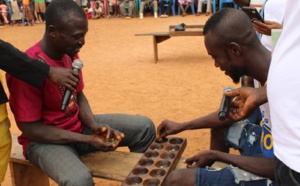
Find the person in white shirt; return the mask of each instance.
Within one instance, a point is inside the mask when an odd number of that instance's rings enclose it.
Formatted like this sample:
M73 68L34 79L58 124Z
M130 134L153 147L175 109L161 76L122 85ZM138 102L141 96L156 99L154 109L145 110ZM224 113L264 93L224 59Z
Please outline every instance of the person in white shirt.
M299 23L300 5L300 1L287 0L284 15L284 26L280 37L274 49L272 57L271 65L269 70L267 87L256 89L250 92L243 89L234 90L225 94L231 96L241 95L242 99L242 102L233 104L238 108L232 108L230 116L235 119L241 119L247 115L258 105L269 101L272 124L272 131L274 146L274 153L276 157L275 168L274 167L276 181L281 185L300 185L300 135L299 137L300 129L300 111L298 108L300 101L299 97L300 93L298 86L300 83L300 79L297 75L300 70L300 65L297 59L300 51L300 36L299 31L300 27Z

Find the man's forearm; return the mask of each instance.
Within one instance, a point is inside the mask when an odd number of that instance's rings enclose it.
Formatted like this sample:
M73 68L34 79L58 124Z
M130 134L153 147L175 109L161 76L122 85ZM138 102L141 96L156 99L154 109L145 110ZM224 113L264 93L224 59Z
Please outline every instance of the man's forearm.
M262 86L264 87L258 88L256 90L257 94L255 95L257 96L256 103L257 107L267 102L268 102L267 94L267 90L266 86Z
M35 122L27 123L22 122L18 123L20 127L21 130L26 137L33 141L35 141L45 143L61 144L80 143L89 143L91 140L91 136L85 135L78 133L73 132L50 125L47 125L43 124L39 121Z
M231 164L244 170L260 176L269 178L274 179L274 171L273 173L274 167L274 158L256 157L255 157L236 155L225 153L219 151L215 151L215 160L230 164Z
M10 44L0 39L0 68L13 76L14 76L36 87L37 87L47 78L50 68L48 64L44 63L41 62L35 59L31 58L26 54L22 52Z
M92 112L89 104L88 101L83 92L79 92L77 96L78 100L79 108L80 106L79 118L83 124L92 129L93 125L96 124L95 118L93 113Z
M207 115L188 122L183 123L185 131L186 130L190 130L208 128L215 128L227 126L233 123L234 121L230 119L226 119L225 121L220 121L218 116L218 112L214 112L212 113Z

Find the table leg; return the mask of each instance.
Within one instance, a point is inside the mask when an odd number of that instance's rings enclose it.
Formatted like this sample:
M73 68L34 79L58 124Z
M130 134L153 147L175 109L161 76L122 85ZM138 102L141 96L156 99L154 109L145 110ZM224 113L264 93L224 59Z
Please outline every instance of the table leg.
M157 63L158 59L157 43L157 36L153 36L153 40L154 54L154 63Z
M170 38L170 36L165 36L153 35L153 39L154 55L154 63L157 63L158 59L158 48L157 44L166 40Z

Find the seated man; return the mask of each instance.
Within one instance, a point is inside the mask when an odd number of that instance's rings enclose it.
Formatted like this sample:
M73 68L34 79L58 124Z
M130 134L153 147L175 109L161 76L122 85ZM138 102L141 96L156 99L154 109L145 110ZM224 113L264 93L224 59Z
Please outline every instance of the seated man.
M172 6L173 0L160 0L159 3L159 5L161 13L160 18L167 18L170 12L170 10ZM165 9L165 5L167 5L166 7Z
M82 74L80 71L80 79L77 90L73 91L68 105L65 110L61 111L61 105L65 90L67 87L57 86L47 80L42 85L37 88L30 86L7 74L7 82L10 93L10 104L17 124L22 133L18 138L19 142L23 147L24 155L31 163L40 168L51 178L60 185L87 186L95 185L92 178L92 172L80 161L79 156L94 151L109 151L113 150L118 146L128 146L131 152L144 152L155 138L155 128L152 121L146 117L138 115L134 116L122 114L110 114L94 115L83 92L84 85ZM83 10L72 0L54 0L48 6L45 14L46 20L46 27L43 39L25 52L30 56L36 58L42 63L46 63L52 66L71 68L72 61L79 58L78 53L80 49L85 43L85 36L88 30L88 20ZM113 138L116 143L110 143L106 140Z
M132 16L133 11L134 7L133 3L131 2L133 1L128 0L124 0L120 5L120 10L122 14L125 18L131 18Z
M32 86L39 87L41 84L47 77L54 83L61 86L69 86L73 90L77 90L72 87L77 85L79 74L75 72L70 69L62 68L51 67L47 64L34 62L36 59L29 58L26 54L20 51L16 48L10 44L0 39L0 69L32 85ZM2 75L0 72L0 158L1 156L0 165L0 186L3 181L7 168L10 157L12 144L11 136L10 131L10 122L7 111L6 107L6 103L8 100L2 85Z
M113 13L113 17L119 17L120 15L120 9L119 4L120 6L120 1L118 0L109 0L109 18L111 13L112 15Z
M98 19L102 17L103 15L103 10L100 6L99 2L95 2L94 5L92 15L92 19Z
M197 8L197 12L196 16L199 16L202 12L202 6L205 1L206 3L206 16L208 16L210 14L212 6L211 0L199 0L199 2Z
M154 9L154 18L157 18L158 5L157 0L141 0L140 10L139 14L140 12L140 19L143 19L144 15L144 9L146 5L148 6L153 5Z
M191 0L178 0L178 5L180 8L182 12L182 14L181 14L183 17L187 15L187 11L190 6L194 6L192 5L193 1ZM184 6L185 4L185 8Z
M263 119L261 123L262 127L249 123L246 119L235 123L233 120L227 119L224 121L219 121L217 112L211 114L182 124L166 120L158 127L158 136L163 137L186 130L206 128L216 128L228 126L225 133L225 143L229 146L239 150L242 155L235 155L220 151L214 150L205 150L190 158L186 159L188 169L177 170L172 172L167 178L166 185L241 185L253 184L259 186L275 185L273 169L274 167L274 157L272 145L270 114L267 103L260 107ZM257 37L250 20L244 12L234 9L222 9L213 15L206 23L203 30L205 43L208 54L212 56L215 66L220 68L227 75L231 77L236 84L240 78L245 75L255 78L262 85L266 84L271 57L271 53L262 45ZM215 161L219 161L227 163L231 165L223 169L215 169L207 166L212 165Z

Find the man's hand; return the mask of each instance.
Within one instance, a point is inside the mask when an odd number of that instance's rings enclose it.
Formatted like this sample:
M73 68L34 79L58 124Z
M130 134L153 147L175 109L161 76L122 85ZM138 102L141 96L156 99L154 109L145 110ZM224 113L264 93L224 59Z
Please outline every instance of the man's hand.
M97 124L92 130L94 134L94 139L92 143L93 146L103 151L111 151L115 149L119 144L124 137L124 134L116 130L111 129L108 125L101 125Z
M50 67L50 69L48 77L52 82L60 86L66 87L67 88L72 91L75 91L77 87L77 85L79 81L79 73L73 71L73 70L61 67Z
M182 128L181 130L182 124L178 123L168 120L165 120L158 126L157 131L157 135L159 136L156 136L160 139L167 137L169 135L176 134L180 132L181 132Z
M271 35L271 30L274 29L282 29L282 25L278 23L277 22L264 20L264 23L263 23L259 21L255 20L254 19L253 24L255 31L256 31L264 35L272 36Z
M200 152L194 156L185 160L186 165L187 163L187 168L191 168L202 167L210 166L214 163L216 158L215 157L215 151L211 150L205 150Z
M241 87L243 88L236 89L230 92L225 92L224 94L231 97L240 96L241 99L235 100L233 102L229 113L229 117L235 121L240 120L246 117L252 113L256 108L262 104L267 102L266 87L259 88Z

